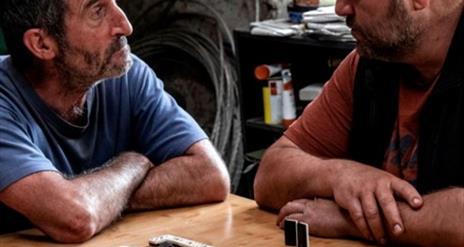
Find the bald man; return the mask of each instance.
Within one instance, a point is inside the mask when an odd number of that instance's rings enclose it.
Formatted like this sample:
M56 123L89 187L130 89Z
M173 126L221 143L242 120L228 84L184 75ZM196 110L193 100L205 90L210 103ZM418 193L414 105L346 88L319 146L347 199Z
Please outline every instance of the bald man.
M464 246L464 148L464 33L463 0L337 0L336 11L338 15L345 16L357 43L357 49L347 56L326 84L320 97L307 106L303 114L265 154L259 168L255 182L255 198L260 206L281 210L277 222L282 225L282 220L288 217L310 223L310 233L321 236L345 238L362 238L383 244L394 243L428 246Z

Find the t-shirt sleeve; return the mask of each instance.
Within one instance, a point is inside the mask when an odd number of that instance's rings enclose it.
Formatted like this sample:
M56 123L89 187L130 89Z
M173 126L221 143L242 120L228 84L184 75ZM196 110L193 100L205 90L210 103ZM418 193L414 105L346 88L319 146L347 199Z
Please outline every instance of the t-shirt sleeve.
M137 78L139 83L133 83L131 99L133 103L133 112L135 120L135 130L137 143L142 152L154 162L159 164L171 158L182 155L192 144L208 137L192 117L177 104L176 102L164 89L163 83L149 67L139 59L135 64L136 68L132 70L132 76Z
M284 134L288 138L304 151L320 157L329 158L346 158L348 153L348 140L352 117L352 108L353 104L352 97L357 64L359 60L359 55L355 50L348 55L337 68L329 81L325 84L321 94L312 102L306 107L303 113L297 120Z
M27 126L21 123L19 119L2 104L0 106L0 187L0 191L15 182L27 176L38 172L49 171L54 171L58 172L51 162L44 155L36 145L32 141L30 133L31 131L31 126Z

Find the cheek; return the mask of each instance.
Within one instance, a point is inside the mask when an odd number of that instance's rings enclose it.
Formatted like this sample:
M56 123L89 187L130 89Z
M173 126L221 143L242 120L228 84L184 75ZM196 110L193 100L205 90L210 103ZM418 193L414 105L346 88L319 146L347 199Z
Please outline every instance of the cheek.
M374 20L371 22L369 22L362 26L358 27L359 30L366 39L373 40L385 40L383 41L390 39L391 36L393 32L392 28L384 22L378 22Z

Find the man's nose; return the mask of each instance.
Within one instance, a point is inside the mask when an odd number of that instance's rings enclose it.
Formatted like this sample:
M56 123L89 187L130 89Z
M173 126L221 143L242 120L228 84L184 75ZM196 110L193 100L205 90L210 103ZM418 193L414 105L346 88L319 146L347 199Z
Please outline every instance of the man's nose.
M117 6L115 6L115 13L113 18L113 22L114 26L112 30L112 35L117 36L129 36L133 33L133 28L127 17L123 11L122 10L122 9Z
M335 10L336 14L340 16L348 16L353 14L353 7L351 1L353 0L338 0L336 1Z

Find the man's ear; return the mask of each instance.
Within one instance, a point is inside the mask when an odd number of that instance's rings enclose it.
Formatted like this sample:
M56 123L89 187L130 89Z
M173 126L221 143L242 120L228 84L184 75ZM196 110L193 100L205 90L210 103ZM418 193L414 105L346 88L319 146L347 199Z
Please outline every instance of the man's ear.
M429 7L430 5L430 0L412 0L413 4L414 11L415 10L422 10Z
M44 60L48 60L52 59L56 56L57 52L57 46L54 38L41 29L37 28L33 28L26 31L23 36L23 41L25 45L30 51L33 54L38 58Z

